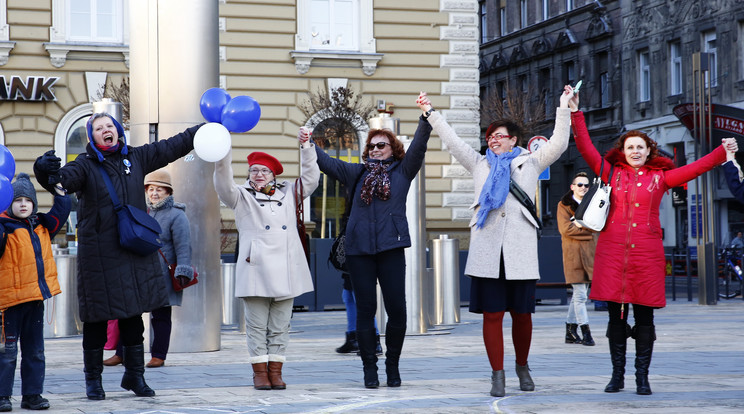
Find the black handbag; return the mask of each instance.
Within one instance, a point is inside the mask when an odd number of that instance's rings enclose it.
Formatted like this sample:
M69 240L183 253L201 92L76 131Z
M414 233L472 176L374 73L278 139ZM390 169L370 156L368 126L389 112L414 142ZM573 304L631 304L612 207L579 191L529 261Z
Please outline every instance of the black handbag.
M541 237L543 226L541 219L537 216L536 208L534 204L527 194L516 182L510 179L510 191L514 196L531 214L533 218L537 222L536 232L538 241Z
M363 174L364 170L354 182L354 186L348 189L348 192L345 199L345 210L341 218L341 223L338 235L335 239L331 247L328 260L334 268L345 273L349 273L346 264L346 251L345 247L346 237L346 229L352 207L354 196L354 189L359 178Z
M132 205L122 205L119 200L109 176L100 164L99 169L106 185L113 203L118 220L119 242L122 248L139 255L144 256L150 255L160 249L163 245L160 239L161 228L158 222L146 212Z

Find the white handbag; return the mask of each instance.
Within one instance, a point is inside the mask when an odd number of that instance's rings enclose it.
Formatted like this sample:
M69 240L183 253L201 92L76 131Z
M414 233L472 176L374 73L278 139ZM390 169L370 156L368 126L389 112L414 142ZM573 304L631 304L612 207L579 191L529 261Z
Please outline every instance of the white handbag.
M612 189L610 183L614 168L611 167L606 185L602 180L602 173L605 160L602 160L599 176L595 178L593 184L583 198L576 211L574 217L577 222L584 227L596 231L600 231L604 228L610 207L610 194Z

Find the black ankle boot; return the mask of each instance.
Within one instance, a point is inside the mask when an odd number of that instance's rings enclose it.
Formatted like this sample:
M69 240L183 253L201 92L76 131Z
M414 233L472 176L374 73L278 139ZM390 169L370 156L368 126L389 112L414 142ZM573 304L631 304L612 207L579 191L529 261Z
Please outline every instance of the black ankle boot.
M578 334L577 330L578 326L577 324L566 323L566 328L565 343L570 344L581 343L581 339Z
M375 352L376 342L376 333L374 329L370 329L366 330L357 330L357 340L363 365L364 379L365 388L375 388L379 387L379 381L377 371L377 356Z
M336 348L336 353L347 353L358 352L359 349L356 337L356 331L352 331L350 332L346 332L346 340L344 344L340 347Z
M620 325L608 324L606 335L608 339L611 359L613 369L611 379L605 388L604 392L613 393L618 392L624 388L624 377L626 360L627 340L630 330L628 324Z
M144 365L144 347L141 345L129 346L123 346L124 358L123 362L125 369L121 382L121 387L127 390L133 391L137 396L146 397L153 397L155 393L146 383L144 377L145 368Z
M633 329L633 336L636 341L636 357L635 359L637 394L642 395L651 395L652 393L648 379L649 368L653 350L653 344L656 338L654 326L642 326L636 325Z
M88 399L95 400L105 400L105 393L102 386L103 356L104 352L103 348L97 349L89 350L84 350L84 369L86 385L86 394Z
M595 342L592 337L588 323L580 326L582 333L583 338L581 342L583 345L588 346L595 346Z

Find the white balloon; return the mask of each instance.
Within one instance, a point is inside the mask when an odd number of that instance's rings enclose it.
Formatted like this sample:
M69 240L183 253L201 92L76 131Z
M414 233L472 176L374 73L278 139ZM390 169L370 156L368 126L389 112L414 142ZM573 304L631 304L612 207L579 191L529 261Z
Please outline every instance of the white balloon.
M194 137L194 149L198 157L207 162L215 162L224 158L230 150L231 146L231 136L228 130L221 123L207 123L199 128Z

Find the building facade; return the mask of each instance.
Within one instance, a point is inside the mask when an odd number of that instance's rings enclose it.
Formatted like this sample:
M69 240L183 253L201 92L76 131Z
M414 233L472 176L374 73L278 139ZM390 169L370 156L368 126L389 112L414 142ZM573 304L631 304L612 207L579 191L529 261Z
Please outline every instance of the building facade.
M420 112L414 102L420 91L428 91L434 104L465 138L477 143L480 133L478 126L478 1L445 0L434 2L379 0L278 0L270 2L253 0L219 0L220 51L220 86L233 96L248 95L260 102L262 114L259 124L247 134L233 134L234 166L237 176L248 171L244 159L254 149L273 153L285 166L287 180L299 175L296 135L298 127L310 121L300 108L311 93L347 85L368 101L400 118L400 134L412 138ZM104 85L119 85L128 77L129 49L129 24L130 0L0 0L0 74L4 82L4 94L0 94L0 142L11 149L20 171L30 172L35 158L52 147L66 161L83 151L87 140L83 124L92 112L92 104L103 96ZM431 138L425 166L427 231L434 236L439 233L467 234L467 221L458 220L458 203L451 201L459 171L437 137ZM323 227L320 217L334 217L332 211L323 216L322 209L340 205L322 199L328 194L314 194L306 208L316 222L316 228ZM368 125L358 127L355 143L346 154L357 160ZM226 228L233 219L230 209L221 209ZM40 205L51 206L51 196L39 192ZM184 56L184 64L198 56ZM324 236L331 236L332 224ZM321 113L313 121L323 121Z

